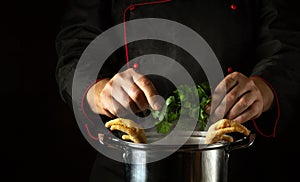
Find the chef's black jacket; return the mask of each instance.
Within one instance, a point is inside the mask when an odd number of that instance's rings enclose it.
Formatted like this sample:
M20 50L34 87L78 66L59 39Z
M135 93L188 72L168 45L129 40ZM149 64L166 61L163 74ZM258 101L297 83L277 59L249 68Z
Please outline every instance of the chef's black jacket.
M99 35L115 25L131 20L145 18L160 18L174 21L187 26L202 36L212 49L218 59L225 74L231 69L242 73L248 76L259 76L269 83L275 95L274 107L256 120L256 128L251 120L246 123L250 130L257 133L254 144L249 148L231 152L229 166L229 181L292 181L298 172L291 166L297 166L299 160L299 156L294 148L297 144L297 139L298 125L297 110L299 101L300 85L300 58L299 54L300 36L300 26L297 22L299 17L293 4L287 1L249 0L175 0L150 4L144 0L69 0L69 7L62 20L61 30L57 36L56 44L58 60L56 76L62 98L72 109L72 82L77 63L86 47ZM158 54L170 57L185 66L196 82L206 81L202 70L188 53L175 45L156 40L142 40L129 43L127 52L130 60L146 54ZM96 162L90 180L97 179L101 181L124 181L124 173L122 164L106 158L99 154L99 158ZM122 47L106 60L104 66L99 73L99 78L111 78L126 62L126 50ZM162 94L168 94L168 87L164 88L154 77L155 85L160 88ZM148 60L139 60L139 67L143 66L143 62ZM269 135L273 133L272 137L266 137L262 134ZM134 64L130 62L130 67Z

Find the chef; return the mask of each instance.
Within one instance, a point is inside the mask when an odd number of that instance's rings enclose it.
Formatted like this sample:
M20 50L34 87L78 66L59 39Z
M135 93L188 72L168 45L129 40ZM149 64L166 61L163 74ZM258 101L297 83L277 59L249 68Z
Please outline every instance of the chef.
M256 140L253 147L231 154L229 181L278 181L294 170L287 167L290 159L286 160L288 149L288 143L283 141L289 140L296 133L295 120L297 104L299 100L300 82L300 77L296 70L300 68L299 59L299 50L290 37L294 33L299 39L299 33L289 29L281 21L284 17L278 9L278 2L267 0L216 0L212 1L182 0L161 0L155 1L133 0L89 0L87 1L70 1L70 6L63 19L61 29L56 40L58 59L56 76L63 100L71 106L73 101L72 96L72 84L77 65L85 50L95 38L116 25L122 24L124 31L122 35L124 46L118 49L105 60L98 60L103 63L96 78L90 79L87 70L85 80L91 79L84 90L80 91L82 98L79 110L88 118L98 114L107 119L124 116L129 113L142 113L150 107L154 110L160 110L163 104L163 100L175 87L169 80L159 76L143 74L143 70L147 70L149 62L155 65L158 59L152 58L143 55L162 55L176 61L176 64L182 65L181 69L168 65L161 69L172 76L180 73L182 69L187 70L196 84L210 79L194 57L181 47L165 41L151 39L131 42L126 41L131 32L127 26L131 20L137 20L147 18L156 18L173 21L186 26L201 36L207 43L214 53L220 65L224 78L213 87L212 94L211 113L213 121L223 118L232 119L248 126L250 130L257 133ZM91 175L92 181L124 181L124 175L123 164L107 158L99 154ZM182 33L172 27L164 30L176 40L181 40ZM155 22L143 28L150 32ZM178 79L178 83L184 83L185 79ZM225 88L226 94L221 93Z

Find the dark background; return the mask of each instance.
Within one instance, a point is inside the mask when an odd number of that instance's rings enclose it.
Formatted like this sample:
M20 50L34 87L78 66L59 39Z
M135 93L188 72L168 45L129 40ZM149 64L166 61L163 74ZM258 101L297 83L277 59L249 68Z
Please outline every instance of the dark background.
M39 0L23 1L12 0L1 2L0 20L1 70L0 72L1 84L0 94L1 98L1 119L0 136L1 140L0 155L0 181L26 181L59 182L63 181L82 182L88 181L89 174L95 158L96 150L89 145L82 135L78 127L72 112L62 100L59 95L57 84L55 80L55 67L57 62L57 58L55 48L55 38L60 28L60 21L66 6L67 0ZM290 15L298 11L298 6L280 6L283 10L287 10L284 19L289 25L299 27L298 18ZM292 11L290 11L290 7L293 7Z
M1 136L1 160L0 181L56 181L54 182L66 181L79 182L88 181L90 169L92 167L96 152L83 137L79 129L71 111L67 106L60 98L57 85L55 79L55 68L57 60L55 48L55 38L59 30L60 21L66 6L66 0L52 0L14 1L1 3L1 64L1 99L2 103Z

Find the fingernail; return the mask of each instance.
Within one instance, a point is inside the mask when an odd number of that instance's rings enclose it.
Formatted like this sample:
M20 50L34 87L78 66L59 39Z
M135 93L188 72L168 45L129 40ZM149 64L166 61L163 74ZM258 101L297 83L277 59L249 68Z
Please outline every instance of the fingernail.
M164 98L161 96L157 95L152 97L155 97L153 98L154 102L153 109L156 110L160 110L163 106L165 102Z
M160 110L162 108L162 104L158 103L155 103L154 106L155 111L156 110Z

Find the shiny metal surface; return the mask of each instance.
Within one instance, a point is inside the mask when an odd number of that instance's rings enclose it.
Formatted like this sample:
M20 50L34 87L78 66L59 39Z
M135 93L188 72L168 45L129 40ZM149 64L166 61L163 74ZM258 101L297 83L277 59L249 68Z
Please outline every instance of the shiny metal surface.
M165 135L154 132L148 132L146 133L148 142L147 144L138 144L130 142L126 142L126 146L132 149L149 150L156 150L160 151L165 150L176 148L180 148L178 149L182 151L185 150L207 150L219 148L222 148L229 145L229 143L227 142L220 142L213 144L209 144L211 145L204 144L206 133L206 132L195 131L191 136L189 136L184 146L179 146L176 142L176 138L174 139L174 143L173 143L169 141L169 143L158 143L160 144L153 143L161 139ZM185 133L180 133L182 134L177 137L186 136Z
M126 167L126 182L163 182L167 181L178 182L227 182L228 174L228 162L230 151L250 146L254 142L255 134L251 134L250 136L239 139L232 143L222 142L208 145L204 143L206 132L193 132L193 135L187 140L186 144L182 146L175 152L169 156L161 160L149 163L153 157L173 149L178 146L172 144L166 145L133 144L135 143L126 142L120 146L117 142L111 143L109 145L124 151L124 160ZM159 139L159 138L163 136L156 133L148 133L147 137L150 143ZM105 143L113 142L108 140L104 140ZM126 161L131 161L131 163L126 163Z

